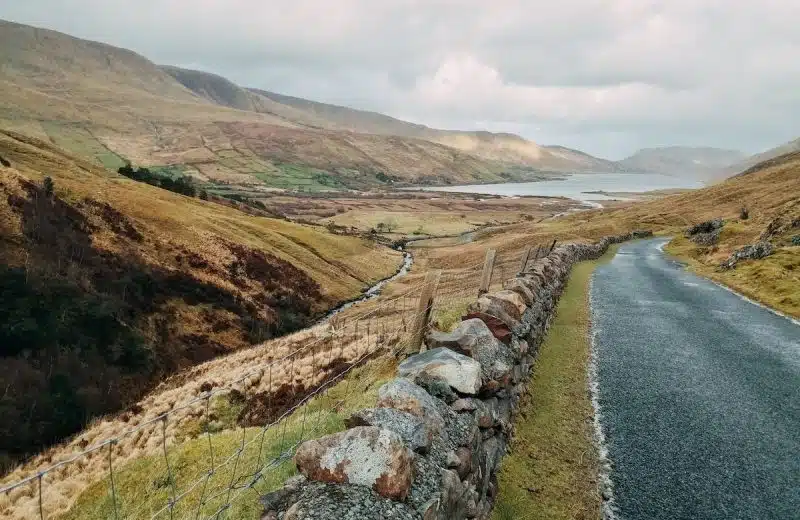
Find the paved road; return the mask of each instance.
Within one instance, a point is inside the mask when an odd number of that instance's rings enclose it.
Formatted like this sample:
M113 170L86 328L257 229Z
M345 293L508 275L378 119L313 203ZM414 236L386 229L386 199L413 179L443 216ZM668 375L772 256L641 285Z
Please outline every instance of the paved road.
M626 520L732 519L785 520L800 519L800 326L686 271L659 251L665 239L624 243L613 261L594 272L592 295L601 416L613 467L611 473L618 516Z

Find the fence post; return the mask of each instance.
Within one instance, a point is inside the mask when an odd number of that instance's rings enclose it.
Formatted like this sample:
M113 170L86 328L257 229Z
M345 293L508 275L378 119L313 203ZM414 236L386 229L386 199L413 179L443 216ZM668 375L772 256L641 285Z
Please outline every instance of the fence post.
M486 254L478 295L479 297L489 291L496 254L496 250L492 249L489 249Z
M546 256L548 256L554 249L556 245L557 241L555 238Z
M532 252L533 246L529 246L523 253L520 267L518 273L518 274L522 274L525 270L528 264L531 252Z
M423 340L433 307L433 301L440 278L441 270L427 273L418 304L411 332L412 332L410 342L406 350L407 355L415 354L422 351Z

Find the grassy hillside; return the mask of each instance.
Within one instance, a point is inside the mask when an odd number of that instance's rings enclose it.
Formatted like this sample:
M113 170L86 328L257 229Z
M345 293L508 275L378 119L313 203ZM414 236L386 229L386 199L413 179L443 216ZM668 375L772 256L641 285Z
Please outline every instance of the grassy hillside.
M761 163L781 156L787 154L800 151L800 138L794 140L755 155L746 158L731 165L723 171L723 174L728 176L737 174L754 167Z
M391 274L400 263L400 254L360 238L335 236L322 230L278 220L251 216L229 207L183 196L128 179L71 156L48 143L9 132L0 133L0 179L0 273L2 292L0 346L5 369L0 376L0 385L6 389L0 403L4 426L0 430L0 452L13 459L52 443L82 428L93 416L120 409L172 372L303 326L340 301L354 297L370 283Z
M375 114L242 88L224 78L204 72L157 66L137 53L100 43L78 39L53 31L0 21L0 44L4 50L0 70L0 128L48 140L99 165L115 167L127 160L142 166L174 166L214 187L246 191L255 188L312 191L374 188L398 182L434 184L528 179L533 169L582 169L582 164L557 156L518 136L480 132L454 132L431 129Z
M586 153L557 146L544 147L514 134L471 131L441 130L396 119L379 113L323 103L257 89L249 90L261 96L312 115L323 122L326 128L382 135L390 135L422 139L446 145L489 161L526 166L543 170L566 171L616 171L620 168L614 162L596 158Z

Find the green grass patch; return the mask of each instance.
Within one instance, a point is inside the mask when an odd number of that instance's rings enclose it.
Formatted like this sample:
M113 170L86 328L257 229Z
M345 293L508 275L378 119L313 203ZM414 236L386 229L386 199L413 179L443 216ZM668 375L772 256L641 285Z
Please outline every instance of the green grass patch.
M462 317L466 315L468 306L475 298L473 296L464 298L460 301L453 302L443 309L434 309L431 321L436 324L436 328L441 331L450 332L462 321Z
M187 439L168 448L169 469L162 453L140 458L114 471L116 501L112 498L109 478L97 482L84 491L70 510L60 520L96 520L114 518L115 502L119 518L149 518L168 505L172 496L180 496L171 513L166 508L157 518L206 518L214 514L226 504L231 504L218 518L242 520L258 520L264 512L258 500L261 495L280 487L286 479L297 472L291 457L294 448L304 439L315 438L345 429L344 421L353 411L374 405L379 387L394 375L395 365L392 359L381 359L354 370L348 376L325 394L314 398L281 423L266 430L262 428L235 428L235 418L242 403L220 396L211 403L215 420L209 423L202 419L183 428ZM253 477L261 469L264 476L251 486ZM206 435L206 425L210 433L223 427L233 428Z
M592 408L587 386L588 368L590 353L590 314L588 302L588 289L590 277L596 266L611 259L617 250L615 245L600 260L581 263L575 266L560 302L551 328L537 358L527 396L523 399L511 452L503 461L499 476L499 494L493 514L493 520L598 519L600 514L600 500L597 481L598 475L597 455L592 435Z
M42 126L48 136L54 144L81 157L94 159L96 163L115 171L125 164L125 160L109 149L90 132L81 126L64 124L53 122L43 122Z
M164 177L169 178L174 180L186 176L186 167L182 165L159 165L155 166L147 166L147 169L152 173Z

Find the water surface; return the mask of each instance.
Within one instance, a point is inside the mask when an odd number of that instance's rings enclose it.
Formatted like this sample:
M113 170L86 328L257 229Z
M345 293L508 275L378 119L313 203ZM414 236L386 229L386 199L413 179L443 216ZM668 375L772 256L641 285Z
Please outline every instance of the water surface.
M422 188L427 191L436 191L470 193L509 196L562 196L586 202L618 199L622 197L610 197L600 194L587 192L603 191L608 192L631 192L638 193L655 190L697 188L704 187L701 182L683 178L657 174L641 173L576 173L567 175L563 178L536 182L430 187Z

